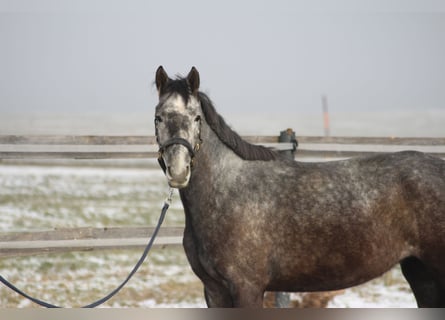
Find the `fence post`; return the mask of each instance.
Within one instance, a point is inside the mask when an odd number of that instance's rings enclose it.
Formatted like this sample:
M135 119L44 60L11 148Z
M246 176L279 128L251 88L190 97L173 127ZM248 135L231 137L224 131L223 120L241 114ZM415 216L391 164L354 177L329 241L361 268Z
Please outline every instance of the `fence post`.
M291 150L284 150L280 152L286 157L290 159L294 160L296 150L298 146L298 142L296 139L295 132L290 128L287 129L282 132L281 130L279 137L278 142L283 143L293 143L293 149Z
M287 292L275 292L275 308L289 308L290 306L290 294Z
M328 106L328 102L327 97L328 96L324 95L322 97L322 101L323 119L324 136L329 138L330 134L330 124Z
M295 132L290 128L286 129L288 130L281 131L278 141L281 143L293 143L293 150L286 150L280 151L284 156L290 159L294 160L295 154L296 148L297 150L298 143L295 136ZM289 293L285 292L275 292L275 307L280 308L286 308L290 307L290 297Z

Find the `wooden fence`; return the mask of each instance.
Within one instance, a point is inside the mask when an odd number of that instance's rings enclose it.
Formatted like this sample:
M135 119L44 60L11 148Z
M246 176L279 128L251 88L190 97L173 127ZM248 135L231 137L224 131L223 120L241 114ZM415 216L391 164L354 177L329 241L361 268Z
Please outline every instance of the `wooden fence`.
M157 157L156 139L152 136L58 136L48 135L32 136L4 135L0 138L0 162L31 160L65 159L143 159ZM136 228L82 228L21 232L0 232L0 257L71 251L144 247L148 241L153 229L149 227L140 227ZM303 136L297 138L299 146L295 154L296 160L328 160L338 158L344 158L381 152L391 152L403 150L417 150L445 158L445 138L344 137L315 137ZM155 244L161 246L181 244L183 227L166 227L161 229ZM279 136L245 136L244 139L252 143L264 145L283 151L292 150L294 145L290 143L279 143Z
M0 139L0 160L5 159L142 159L155 157L157 153L156 140L154 136L53 136L49 135L31 136L3 135ZM440 157L445 157L445 138L416 138L376 137L326 137L302 136L297 139L299 143L298 151L295 158L313 157L322 158L349 157L379 152L391 152L409 149L434 154ZM292 143L278 143L279 136L245 136L244 139L250 143L261 144L281 150L292 150Z

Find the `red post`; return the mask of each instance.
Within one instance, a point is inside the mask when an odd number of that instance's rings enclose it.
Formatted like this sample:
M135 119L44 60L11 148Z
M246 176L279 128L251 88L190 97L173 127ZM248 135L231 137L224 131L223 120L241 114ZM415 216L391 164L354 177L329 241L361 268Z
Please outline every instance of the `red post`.
M328 107L327 97L326 95L322 95L322 100L323 118L323 124L325 138L330 136L330 125Z

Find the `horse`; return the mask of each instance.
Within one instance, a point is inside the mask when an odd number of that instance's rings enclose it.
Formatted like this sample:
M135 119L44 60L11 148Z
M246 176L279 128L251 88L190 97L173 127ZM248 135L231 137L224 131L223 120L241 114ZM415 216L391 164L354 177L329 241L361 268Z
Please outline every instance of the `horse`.
M400 262L402 272L411 288L419 307L445 307L445 160L414 151L381 154L320 163L301 162L286 159L277 152L265 147L248 143L229 127L208 96L199 90L200 75L194 66L186 77L170 78L161 65L156 72L155 80L159 101L155 109L155 131L159 148L159 161L171 188L178 188L185 215L183 246L192 270L203 282L205 299L208 307L262 307L264 291L311 292L337 290L361 284L379 276Z

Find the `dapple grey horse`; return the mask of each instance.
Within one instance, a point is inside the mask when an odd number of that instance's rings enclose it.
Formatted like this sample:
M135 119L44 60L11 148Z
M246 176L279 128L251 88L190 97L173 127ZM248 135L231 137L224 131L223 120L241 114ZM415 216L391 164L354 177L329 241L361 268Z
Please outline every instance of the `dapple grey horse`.
M204 284L207 304L211 307L261 307L264 291L318 291L342 289L360 284L381 275L399 262L420 307L445 307L445 161L426 154L410 151L375 155L323 163L303 163L282 158L279 154L264 147L249 144L230 128L217 112L207 95L199 91L200 78L197 70L193 67L187 77L170 79L161 65L156 72L156 84L160 99L155 112L156 133L160 149L160 162L171 187L178 188L186 216L183 245L192 269Z

